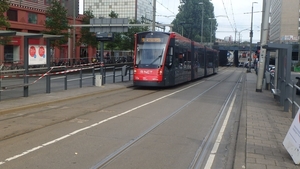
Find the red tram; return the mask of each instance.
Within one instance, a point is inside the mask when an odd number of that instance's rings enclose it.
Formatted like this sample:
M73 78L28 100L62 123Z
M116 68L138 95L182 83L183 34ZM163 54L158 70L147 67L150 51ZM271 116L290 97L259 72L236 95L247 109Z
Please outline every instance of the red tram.
M197 79L217 73L218 69L218 51L212 49L204 46L201 44L184 37L177 33L173 32L150 32L143 32L135 34L134 64L133 82L134 86L149 86L154 87L173 86L182 83Z

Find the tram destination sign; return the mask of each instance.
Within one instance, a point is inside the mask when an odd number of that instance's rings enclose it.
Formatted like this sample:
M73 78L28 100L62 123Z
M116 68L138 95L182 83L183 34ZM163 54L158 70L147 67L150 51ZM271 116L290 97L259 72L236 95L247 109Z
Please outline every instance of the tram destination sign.
M90 19L90 32L124 32L128 32L128 18L106 18L100 19L92 18L94 19Z
M162 42L162 39L160 38L141 38L141 41L144 42L154 42L152 43L158 42L156 43Z

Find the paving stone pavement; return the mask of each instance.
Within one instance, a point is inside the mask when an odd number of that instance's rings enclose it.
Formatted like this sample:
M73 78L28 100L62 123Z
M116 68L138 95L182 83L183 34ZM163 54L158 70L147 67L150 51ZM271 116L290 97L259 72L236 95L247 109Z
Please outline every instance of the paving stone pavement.
M249 169L300 169L300 165L295 165L291 157L283 146L283 141L293 121L291 112L285 112L283 107L274 97L270 90L264 90L261 92L256 92L256 87L257 75L253 72L246 74L246 82L244 90L244 96L243 105L238 136L236 155L236 159L234 167L236 169L240 169L244 168Z

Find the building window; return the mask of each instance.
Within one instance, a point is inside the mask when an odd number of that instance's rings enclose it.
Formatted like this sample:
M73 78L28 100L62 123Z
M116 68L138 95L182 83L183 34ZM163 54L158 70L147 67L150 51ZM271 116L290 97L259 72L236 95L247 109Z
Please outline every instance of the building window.
M39 1L37 0L25 0L28 1L37 3Z
M53 0L44 0L45 5L51 5L51 1Z
M7 14L8 20L13 21L18 21L18 11L16 10L9 9L7 12Z
M28 13L28 23L37 24L37 14L33 13Z

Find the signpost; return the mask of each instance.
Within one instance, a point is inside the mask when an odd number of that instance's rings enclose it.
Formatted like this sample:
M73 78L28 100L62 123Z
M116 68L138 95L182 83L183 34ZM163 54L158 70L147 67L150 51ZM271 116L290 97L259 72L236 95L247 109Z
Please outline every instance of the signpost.
M94 19L90 19L90 24L98 24L103 25L98 27L91 26L90 28L90 32L92 32L96 33L96 38L100 43L100 63L101 75L100 79L103 79L104 69L103 71L104 64L103 60L104 42L107 41L113 41L114 38L113 33L114 32L128 32L128 26L125 26L123 25L128 24L128 18L108 18L98 19L92 18ZM103 85L104 80L101 80L101 85ZM123 26L118 26L121 24Z
M283 142L283 144L286 149L291 156L295 164L300 164L300 109L299 109L291 125L285 138Z

